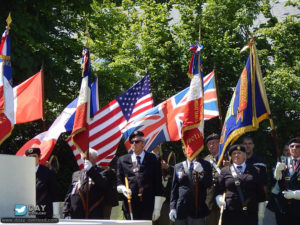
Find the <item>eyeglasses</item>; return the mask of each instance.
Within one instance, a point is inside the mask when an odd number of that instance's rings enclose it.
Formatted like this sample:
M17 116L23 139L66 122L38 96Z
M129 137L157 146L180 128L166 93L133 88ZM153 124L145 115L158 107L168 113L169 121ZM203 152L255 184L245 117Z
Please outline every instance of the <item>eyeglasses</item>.
M135 143L136 144L140 143L141 142L143 141L141 140L133 140L135 141L130 141L131 144Z
M300 145L291 145L288 147L293 148L300 148Z

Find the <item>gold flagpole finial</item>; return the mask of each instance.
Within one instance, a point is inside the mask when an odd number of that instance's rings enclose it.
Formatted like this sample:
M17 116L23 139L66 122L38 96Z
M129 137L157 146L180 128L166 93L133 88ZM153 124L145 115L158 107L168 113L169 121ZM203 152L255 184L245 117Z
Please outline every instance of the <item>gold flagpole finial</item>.
M88 25L86 25L86 29L85 33L86 39L86 48L90 47L88 45L89 34L88 31Z
M7 32L9 32L11 21L12 23L11 14L10 12L6 20L7 24L7 28L6 26Z

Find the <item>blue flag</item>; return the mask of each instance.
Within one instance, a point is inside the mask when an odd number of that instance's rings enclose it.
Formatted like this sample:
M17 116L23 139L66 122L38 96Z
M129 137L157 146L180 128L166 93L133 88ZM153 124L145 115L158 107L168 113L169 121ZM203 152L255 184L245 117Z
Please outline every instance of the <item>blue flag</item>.
M266 97L264 86L262 79L259 65L257 57L255 53L249 55L248 59L245 66L234 92L227 112L222 130L220 139L219 152L219 163L223 158L224 154L229 146L233 144L239 137L247 132L256 130L259 128L259 124L262 120L270 118L270 112L267 98Z

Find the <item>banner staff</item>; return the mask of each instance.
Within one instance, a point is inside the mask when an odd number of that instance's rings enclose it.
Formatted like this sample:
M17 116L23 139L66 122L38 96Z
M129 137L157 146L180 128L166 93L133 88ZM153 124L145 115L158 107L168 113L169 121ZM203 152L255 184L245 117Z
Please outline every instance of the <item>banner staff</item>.
M280 163L280 156L281 156L279 147L277 135L276 131L272 117L269 104L266 93L265 87L263 84L261 68L259 62L256 49L255 42L253 35L251 35L250 48L251 50L249 51L253 54L255 65L255 70L257 74L258 83L260 87L262 94L263 100L267 111L269 115L269 121L271 129L272 136L276 151L277 159Z
M45 105L44 90L44 59L42 62L40 73L41 73L42 93L42 123L43 131L46 131L46 126L45 111Z
M127 198L129 210L131 220L133 220L133 214L131 202L131 195L129 194L127 194ZM125 186L129 191L129 186L128 179L129 178L125 177Z
M85 218L88 219L89 215L89 177L87 173L86 174L86 199L85 206L86 204L85 213ZM89 47L88 44L88 37L89 39L88 32L88 26L86 23L86 29L85 33L86 39L86 43L85 47L87 48ZM88 148L85 154L86 154L86 160L89 160L89 148ZM85 68L85 66L83 66L82 75L83 77Z

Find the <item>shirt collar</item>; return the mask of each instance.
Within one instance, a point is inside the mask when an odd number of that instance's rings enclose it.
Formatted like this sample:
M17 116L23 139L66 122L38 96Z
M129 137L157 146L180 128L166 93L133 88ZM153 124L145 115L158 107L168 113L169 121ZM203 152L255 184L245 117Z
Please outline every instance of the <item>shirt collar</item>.
M39 163L35 168L35 171L36 173L39 167Z
M189 160L185 160L187 161L188 168L190 168L190 166L191 162ZM197 160L195 159L191 161L193 162L193 163Z
M237 166L242 166L242 171L244 172L246 167L246 163L244 162L240 165L233 163L234 166L237 170Z
M295 158L292 156L291 155L291 159L294 160ZM300 160L300 157L299 157L297 158L296 159L297 161Z
M142 157L140 159L140 163L142 163L145 156L145 151L141 151L143 152L138 156ZM136 161L136 157L137 155L133 152L131 156L132 160L132 161Z

